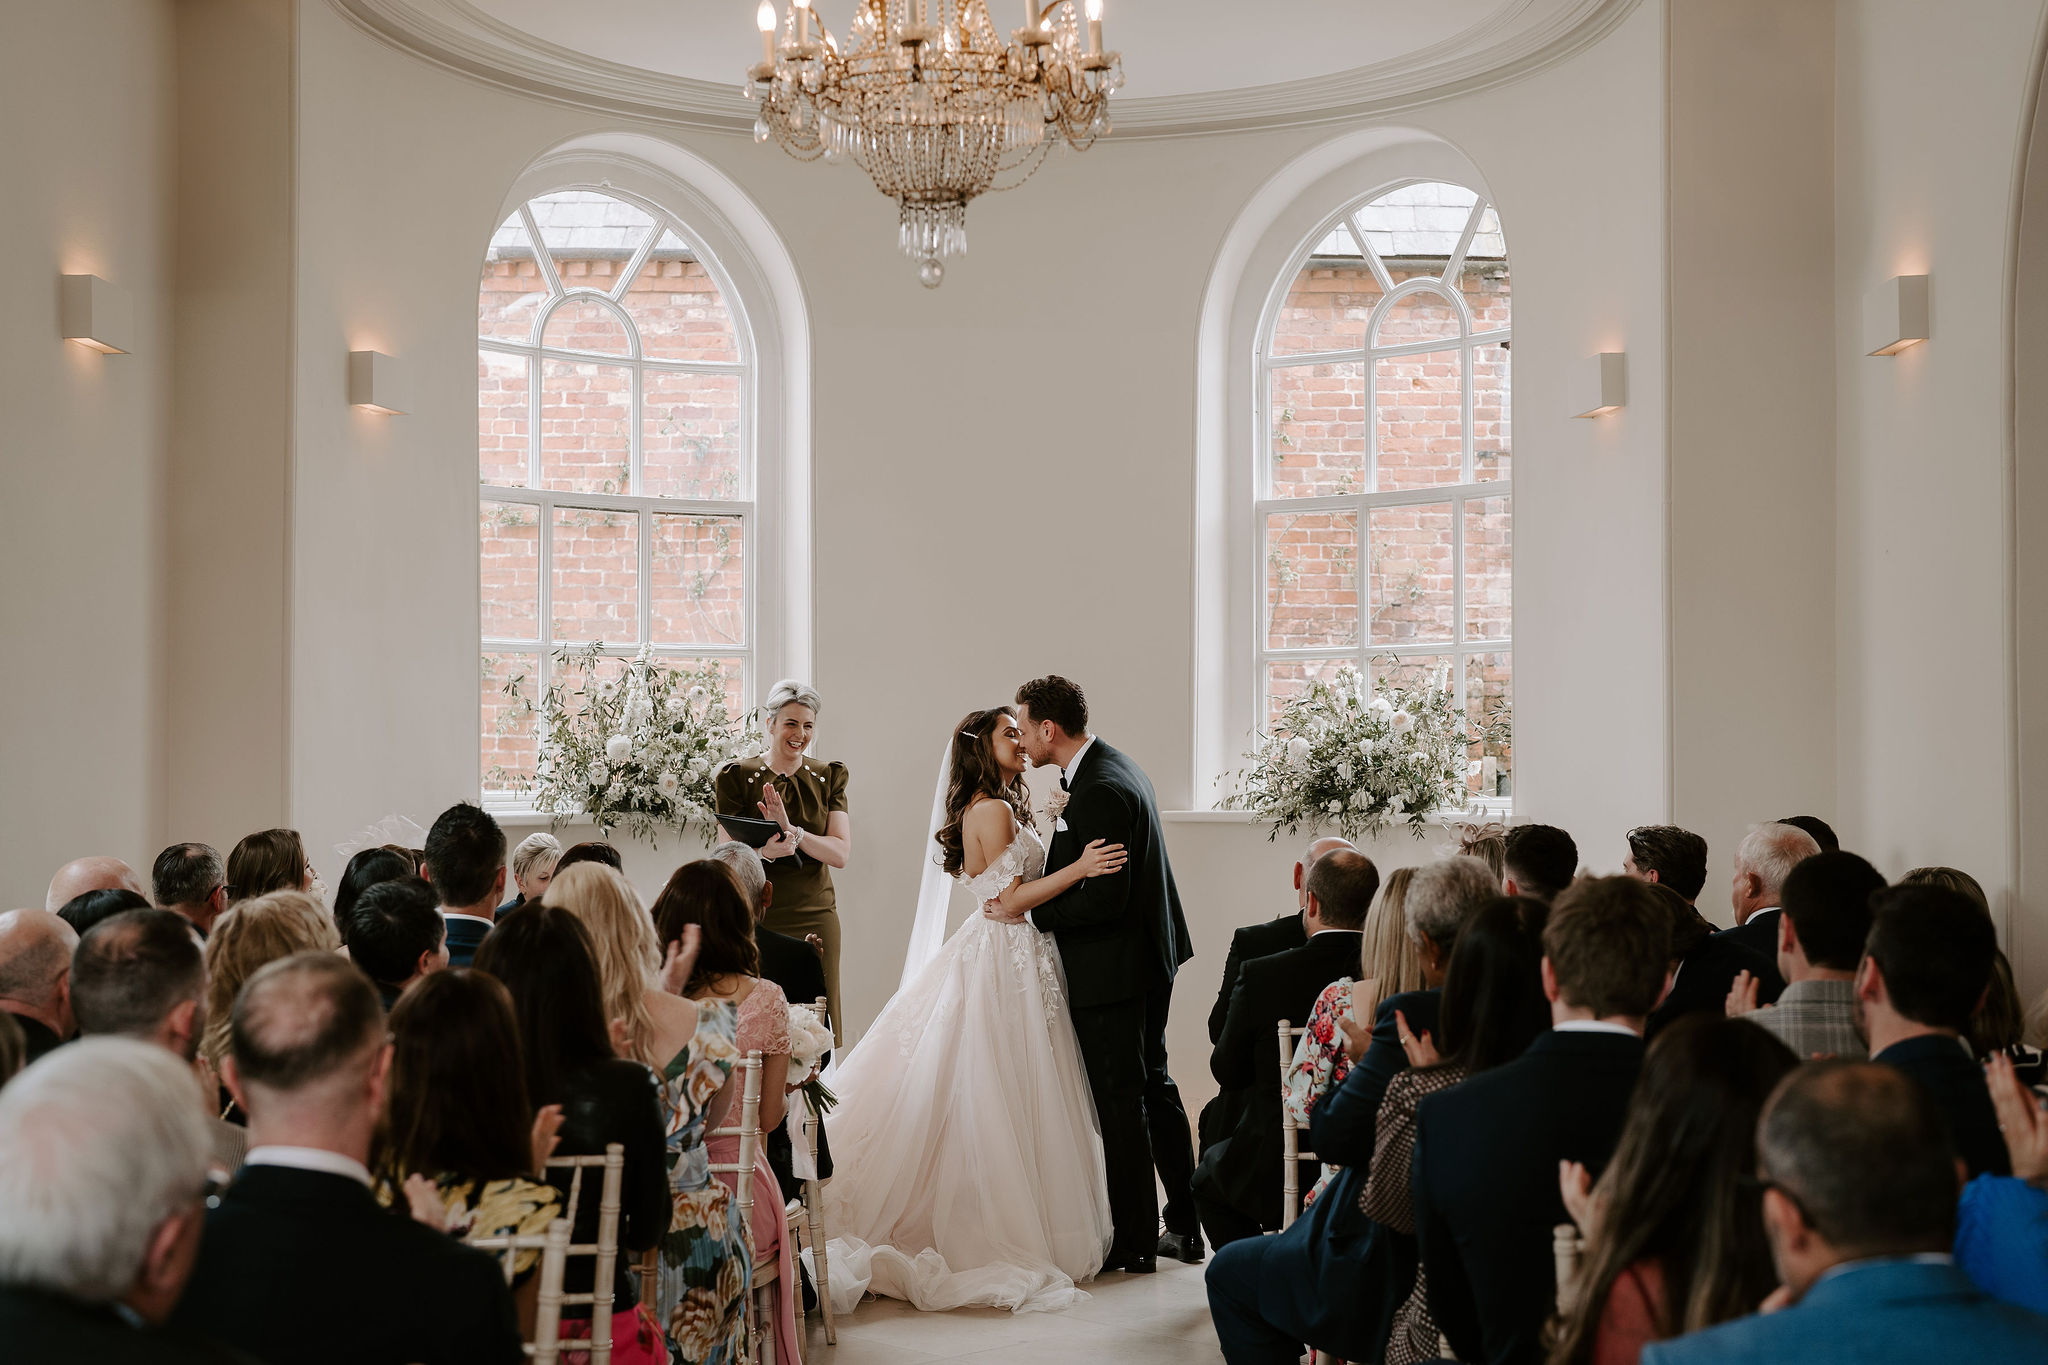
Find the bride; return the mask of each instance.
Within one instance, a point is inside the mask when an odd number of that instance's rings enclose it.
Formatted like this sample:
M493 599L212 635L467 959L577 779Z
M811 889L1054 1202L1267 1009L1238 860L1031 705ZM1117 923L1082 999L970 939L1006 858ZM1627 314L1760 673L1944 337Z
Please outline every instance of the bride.
M974 1304L1037 1312L1063 1308L1088 1297L1075 1286L1099 1270L1112 1238L1102 1145L1089 1086L1067 1007L1063 969L1053 940L1027 923L1004 923L978 913L969 916L929 964L907 981L833 1075L841 1100L830 1118L837 1175L825 1187L833 1300L838 1312L852 1308L865 1288L934 1311ZM1022 731L1011 707L999 707L966 716L952 739L943 823L936 835L943 869L969 887L979 908L998 896L1013 913L1041 905L1083 879L1115 871L1124 862L1124 848L1095 840L1072 866L1042 878L1046 849L1029 821Z

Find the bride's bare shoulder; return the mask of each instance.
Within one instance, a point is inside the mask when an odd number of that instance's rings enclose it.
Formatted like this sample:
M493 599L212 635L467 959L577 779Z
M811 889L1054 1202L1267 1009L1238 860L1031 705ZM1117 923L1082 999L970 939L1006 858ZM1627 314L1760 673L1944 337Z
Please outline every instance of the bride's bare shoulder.
M1000 838L1006 842L1016 823L1014 813L1008 803L993 797L984 796L971 803L963 815L963 828L968 834Z

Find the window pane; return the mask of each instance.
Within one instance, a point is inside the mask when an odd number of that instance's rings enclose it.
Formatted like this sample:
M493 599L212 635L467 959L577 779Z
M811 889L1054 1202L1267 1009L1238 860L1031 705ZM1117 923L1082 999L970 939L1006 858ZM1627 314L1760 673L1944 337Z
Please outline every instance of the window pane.
M1338 670L1348 664L1356 665L1355 655L1339 658L1274 662L1266 667L1266 689L1265 724L1269 730L1278 729L1281 709L1287 701L1301 695L1310 679L1333 680Z
M629 492L630 458L629 438L631 370L625 366L548 360L542 361L542 486L563 491L623 494Z
M1356 645L1358 634L1357 566L1358 522L1355 511L1268 516L1266 536L1266 583L1269 648L1282 649Z
M609 293L627 262L654 227L654 218L641 208L593 190L573 190L554 193L531 201L529 207L565 290L586 287Z
M569 641L601 640L609 644L638 644L638 567L639 517L631 513L567 507L555 509L552 528L551 621L554 638Z
M550 348L626 356L630 348L627 331L619 317L595 298L572 296L550 314L544 331L542 344Z
M523 488L529 484L531 411L530 402L530 363L527 357L486 350L479 350L479 463L481 483Z
M1512 531L1511 498L1469 499L1464 505L1465 635L1467 639L1508 639L1512 630Z
M533 778L538 742L534 723L535 706L540 692L537 655L517 653L485 654L481 657L481 790L503 794L514 790L516 781Z
M1452 659L1449 655L1428 654L1424 655L1377 655L1373 657L1371 671L1374 679L1384 679L1393 686L1410 689L1440 686L1447 690L1453 685L1454 672Z
M1346 229L1339 225L1317 245L1295 279L1275 321L1267 354L1276 356L1327 351L1364 349L1371 310L1382 296L1378 282Z
M1374 508L1369 511L1370 568L1368 578L1371 619L1369 639L1373 645L1396 645L1427 641L1447 641L1452 637L1454 601L1451 504L1435 504Z
M740 518L656 514L654 520L652 579L652 633L655 644L741 644L745 642L743 599L744 584L743 527Z
M648 495L714 500L731 500L745 495L740 427L741 377L734 373L697 373L645 369L644 374L642 449L643 491Z
M1315 496L1362 491L1365 477L1365 419L1362 364L1347 363L1275 367L1269 374L1269 409L1271 425L1270 484L1272 497Z
M1477 794L1504 797L1512 795L1512 655L1508 651L1469 655L1466 660L1466 713L1468 734L1478 735L1489 721L1500 731L1494 738L1471 746L1469 758L1481 762L1481 770L1468 776L1468 787Z
M1425 182L1396 188L1355 213L1354 220L1372 249L1385 260L1448 259L1460 239L1478 197L1472 190L1442 182Z
M1471 329L1474 334L1507 329L1512 325L1508 269L1505 260L1467 259L1459 275L1457 287L1471 317Z
M480 530L481 550L481 634L486 638L539 640L539 510L531 505L488 502L481 504Z
M1372 343L1377 347L1391 347L1426 341L1456 341L1460 335L1460 321L1456 307L1446 296L1432 290L1402 296L1390 305L1383 314Z
M1506 479L1511 477L1511 357L1509 345L1503 343L1474 347L1473 352L1473 414L1474 478L1478 480Z
M1383 491L1453 484L1463 481L1462 352L1450 350L1375 360L1375 459L1376 489Z
M483 265L478 307L480 336L526 343L531 341L539 307L548 297L546 284L520 217L515 213L494 234Z
M735 324L715 280L695 254L673 231L665 231L623 300L640 332L644 355L652 358L693 361L738 362L741 358Z

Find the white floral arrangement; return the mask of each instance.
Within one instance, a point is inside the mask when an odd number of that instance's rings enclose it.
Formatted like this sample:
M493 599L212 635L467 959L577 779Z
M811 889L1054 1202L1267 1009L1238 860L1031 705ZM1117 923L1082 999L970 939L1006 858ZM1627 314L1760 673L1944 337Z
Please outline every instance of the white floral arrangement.
M1354 666L1344 665L1331 680L1312 679L1301 693L1285 702L1272 732L1260 736L1223 807L1250 811L1270 827L1269 836L1330 827L1354 842L1403 821L1420 837L1434 812L1465 810L1471 799L1466 783L1469 746L1494 739L1499 720L1472 729L1449 692L1450 666L1441 664L1428 684L1401 686L1382 678L1369 685Z
M694 830L707 839L717 837L714 779L722 765L755 751L750 728L741 726L727 711L724 674L716 662L692 670L663 666L643 649L617 678L600 677L601 643L557 651L551 682L537 710L539 742L535 776L521 787L532 794L535 809L549 815L556 827L572 820L589 820L608 836L617 828L654 842L661 833Z
M800 1004L790 1004L788 1026L791 1043L789 1074L804 1077L799 1087L809 1097L814 1113L823 1114L836 1104L837 1098L816 1074L825 1057L835 1048L832 1033L813 1008Z

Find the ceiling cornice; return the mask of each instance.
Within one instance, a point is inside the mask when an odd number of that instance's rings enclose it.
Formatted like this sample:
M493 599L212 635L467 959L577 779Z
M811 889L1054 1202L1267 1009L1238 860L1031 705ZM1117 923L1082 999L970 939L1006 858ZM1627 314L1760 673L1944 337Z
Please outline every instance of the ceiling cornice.
M1506 0L1479 23L1454 37L1391 60L1325 76L1274 84L1181 95L1117 99L1113 104L1114 136L1121 139L1173 137L1307 125L1373 117L1504 84L1569 58L1602 39L1633 11L1640 0ZM584 109L711 131L745 133L753 126L751 107L734 82L716 83L616 63L542 40L499 21L466 0L328 0L351 22L380 41L450 70L501 88Z

